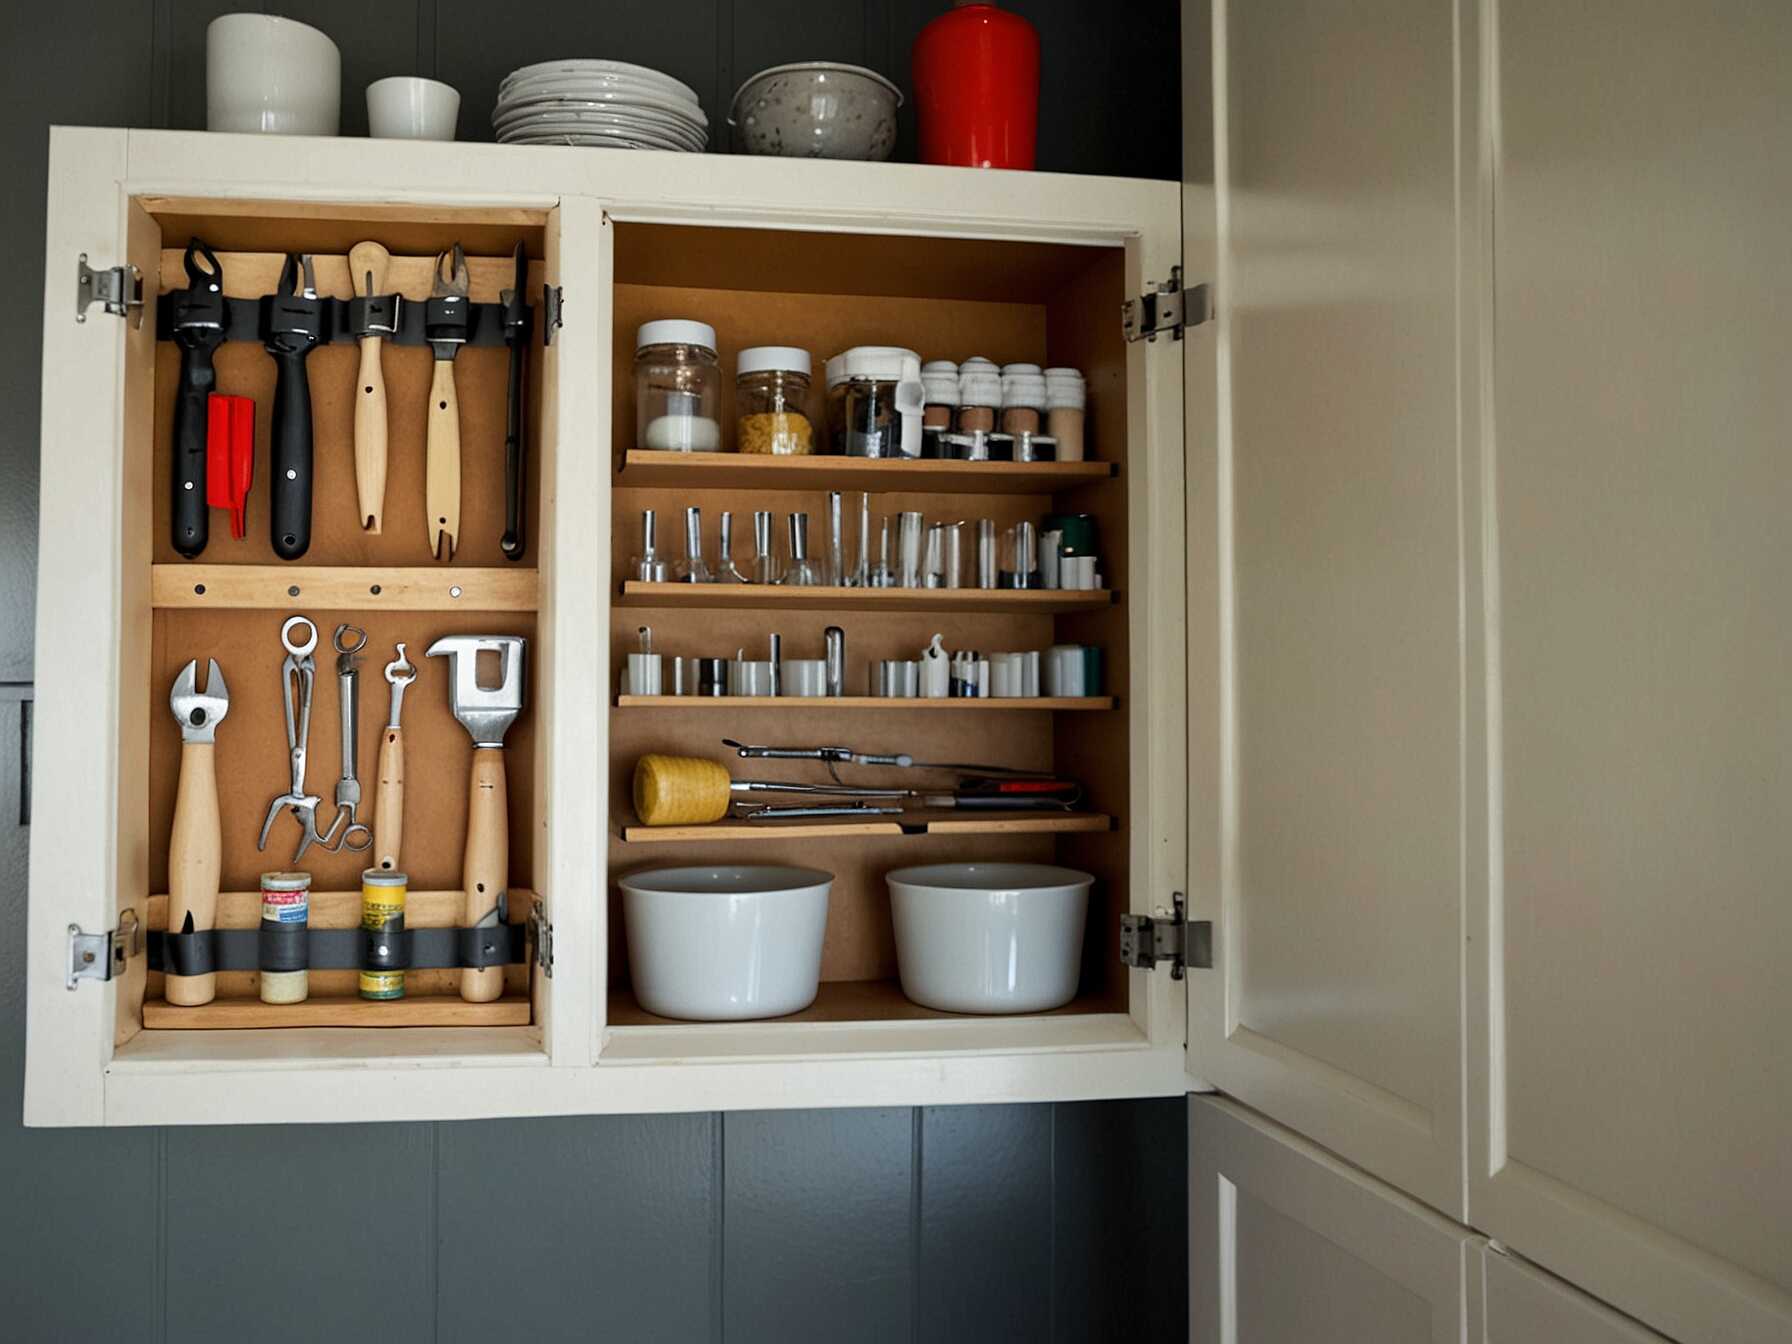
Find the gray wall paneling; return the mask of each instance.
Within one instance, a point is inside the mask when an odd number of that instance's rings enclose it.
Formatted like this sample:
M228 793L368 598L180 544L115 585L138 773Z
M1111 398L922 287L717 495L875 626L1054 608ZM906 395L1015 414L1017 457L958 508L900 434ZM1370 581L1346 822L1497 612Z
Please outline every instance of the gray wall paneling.
M22 1129L23 963L20 939L0 938L0 1282L9 1338L36 1341L356 1338L731 1341L787 1338L1077 1341L1124 1336L1183 1338L1184 1154L1180 1101L309 1127L79 1131ZM0 203L0 238L21 279L24 311L0 330L0 472L0 928L23 921L28 828L20 824L24 713L31 696L40 374L37 335L48 124L202 127L205 24L238 5L211 0L69 0L4 7L0 46L13 112L0 126L13 183ZM697 88L724 148L726 105L739 79L768 64L819 57L869 64L904 83L912 35L944 5L903 0L695 0L675 7L573 0L496 7L461 0L286 0L261 6L324 26L345 50L344 131L364 130L363 84L390 72L436 74L463 90L462 136L484 138L497 82L510 67L560 53L603 54L666 68ZM1174 2L1129 5L1123 32L1110 5L1044 0L1013 5L1040 26L1046 46L1041 168L1174 177L1179 168ZM1147 1267L1175 1277L1143 1318L1126 1283ZM1141 85L1130 64L1150 49L1170 52L1171 70ZM1054 95L1074 76L1125 95L1078 102ZM912 156L911 112L898 156Z

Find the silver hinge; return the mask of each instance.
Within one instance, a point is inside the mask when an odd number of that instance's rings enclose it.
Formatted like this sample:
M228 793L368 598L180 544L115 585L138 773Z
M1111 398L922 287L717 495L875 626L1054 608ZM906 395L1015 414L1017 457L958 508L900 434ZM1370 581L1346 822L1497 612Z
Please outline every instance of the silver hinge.
M1120 947L1123 965L1151 971L1162 961L1170 961L1172 979L1183 979L1185 967L1209 970L1212 966L1212 921L1188 921L1185 917L1185 897L1178 891L1172 897L1173 911L1152 916L1131 914L1121 914Z
M89 267L87 254L83 253L78 258L77 279L76 322L86 322L86 309L93 303L100 303L106 312L113 315L130 315L133 328L141 326L143 311L143 289L142 274L138 267L129 264L98 270Z
M528 919L528 938L534 949L534 961L542 970L544 975L551 978L553 974L554 957L553 950L553 925L546 917L543 902L538 898L533 898Z
M552 345L556 331L563 327L563 287L543 284L543 345Z
M1159 334L1169 334L1175 339L1181 339L1185 328L1203 324L1211 318L1210 287L1204 283L1185 290L1182 283L1182 268L1174 266L1169 281L1159 284L1137 299L1128 300L1122 305L1123 328L1126 341L1154 341Z
M122 915L117 929L109 932L90 934L84 933L77 924L68 927L69 953L66 988L73 991L81 980L109 981L124 976L127 960L143 952L142 930L135 912L127 909Z

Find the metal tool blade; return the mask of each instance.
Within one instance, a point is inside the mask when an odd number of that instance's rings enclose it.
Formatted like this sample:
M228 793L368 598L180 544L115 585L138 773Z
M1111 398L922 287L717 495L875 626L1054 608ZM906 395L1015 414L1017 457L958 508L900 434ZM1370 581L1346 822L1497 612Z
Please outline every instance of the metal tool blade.
M229 709L228 688L216 659L208 659L206 689L201 693L196 687L197 660L189 661L175 680L170 697L171 709L181 728L183 742L198 743L213 743L216 724L225 718Z

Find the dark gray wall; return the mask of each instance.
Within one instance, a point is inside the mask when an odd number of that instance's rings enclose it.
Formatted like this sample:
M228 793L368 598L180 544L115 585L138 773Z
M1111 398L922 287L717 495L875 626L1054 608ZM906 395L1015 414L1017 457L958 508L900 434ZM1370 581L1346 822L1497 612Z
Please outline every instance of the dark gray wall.
M1186 1338L1184 1117L1181 1102L718 1114L408 1125L89 1131L21 1128L24 974L20 940L0 937L0 1333L18 1341L428 1339L1071 1341ZM0 325L0 602L0 928L22 925L28 828L22 824L23 726L31 695L40 369L37 338L47 124L202 127L205 23L239 5L203 0L64 0L7 7L0 48L12 110L0 129L11 180L0 202L0 242L19 280L13 320ZM737 81L769 63L822 57L872 65L904 83L912 36L943 4L896 0L690 0L676 4L446 0L293 0L263 7L324 26L345 50L344 132L364 131L363 85L384 73L431 73L463 90L462 136L483 137L497 81L512 66L560 54L606 55L661 67L694 85L718 126ZM1040 26L1044 44L1041 168L1175 178L1179 159L1175 0L1125 5L1042 0L1012 5ZM1101 94L1082 103L1054 95L1073 81ZM912 157L912 119L898 156Z

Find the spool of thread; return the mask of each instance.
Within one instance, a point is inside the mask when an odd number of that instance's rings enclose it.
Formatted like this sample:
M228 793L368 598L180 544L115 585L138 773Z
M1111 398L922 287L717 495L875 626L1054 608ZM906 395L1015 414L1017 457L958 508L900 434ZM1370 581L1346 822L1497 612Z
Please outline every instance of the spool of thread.
M308 996L308 950L301 936L300 951L295 959L272 954L269 935L296 925L302 934L308 923L310 875L302 872L272 872L262 874L260 882L262 948L258 995L263 1003L288 1004L303 1002Z
M726 767L712 760L656 754L640 757L635 768L632 791L635 811L640 822L646 826L696 825L719 821L729 812L731 777Z

